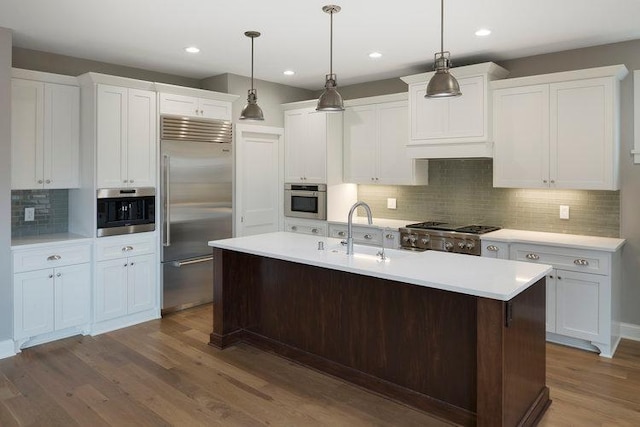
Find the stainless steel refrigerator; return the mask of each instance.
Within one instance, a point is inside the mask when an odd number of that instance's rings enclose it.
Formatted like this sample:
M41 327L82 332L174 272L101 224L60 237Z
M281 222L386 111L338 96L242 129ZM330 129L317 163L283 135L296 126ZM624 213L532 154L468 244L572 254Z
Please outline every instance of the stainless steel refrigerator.
M161 227L162 249L163 313L179 310L213 301L213 270L212 251L207 241L232 237L232 139L231 122L163 116L161 120Z

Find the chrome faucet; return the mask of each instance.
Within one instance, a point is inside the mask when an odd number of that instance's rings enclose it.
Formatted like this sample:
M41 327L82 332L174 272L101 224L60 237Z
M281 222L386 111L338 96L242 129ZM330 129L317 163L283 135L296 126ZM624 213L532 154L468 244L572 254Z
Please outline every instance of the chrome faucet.
M347 247L347 254L353 254L353 238L352 234L353 232L352 228L353 214L357 207L361 206L365 209L367 216L369 225L372 225L372 216L370 207L364 202L358 201L351 207L348 214Z

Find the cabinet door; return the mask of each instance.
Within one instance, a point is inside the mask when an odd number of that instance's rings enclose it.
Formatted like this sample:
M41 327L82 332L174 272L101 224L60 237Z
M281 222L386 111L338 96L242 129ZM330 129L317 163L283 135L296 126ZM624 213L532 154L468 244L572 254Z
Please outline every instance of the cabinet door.
M96 277L94 301L95 306L94 313L95 321L102 321L122 316L127 314L127 283L128 261L125 259L115 259L95 263L96 273Z
M30 337L49 332L54 331L54 277L52 269L48 269L15 274L14 277L14 338L18 339Z
M91 285L90 264L78 264L78 265L56 268L54 272L55 286L55 329L58 330L89 323L90 321L90 293Z
M361 184L369 184L376 183L377 174L378 150L377 109L375 105L353 106L345 109L344 116L344 178L345 182Z
M12 79L11 102L11 164L15 166L11 168L11 189L37 189L43 187L43 144L44 108L44 83L17 79Z
M546 280L546 332L556 333L556 279L557 271L554 269L551 274L547 275Z
M556 333L564 335L594 341L605 342L608 334L604 327L611 315L609 298L610 292L610 277L592 274L571 272L563 270L557 270L556 285Z
M550 84L550 177L556 188L611 190L617 190L617 179L614 175L614 164L618 161L617 156L618 150L614 148L613 80L608 77Z
M231 103L223 101L199 98L199 105L202 117L207 118L214 119L232 121L232 112Z
M305 169L305 156L304 149L307 136L307 116L310 111L306 110L294 110L285 112L285 182L294 183L300 183L304 182Z
M482 240L481 246L481 256L490 258L503 259L509 259L509 244L507 243L491 241L486 240Z
M494 187L535 188L548 187L549 153L549 85L544 85L531 86L496 90L493 94L494 144Z
M97 188L116 188L126 186L127 182L126 172L123 168L126 158L127 130L127 110L128 104L126 88L104 85L98 85L97 90L97 150L96 154L97 164Z
M198 103L198 98L180 95L176 95L164 93L159 93L160 107L160 113L163 114L179 115L195 117L201 117L200 110Z
M128 185L138 187L155 187L156 165L156 98L154 92L132 89L128 89L128 132L127 145L124 157L125 157Z
M377 120L378 150L378 168L377 183L391 185L410 185L415 183L415 160L407 157L406 146L409 142L408 129L408 105L406 101L384 103L377 106L378 115Z
M326 174L327 144L327 114L341 114L339 113L316 112L313 108L307 113L306 124L306 137L303 141L302 151L300 154L304 160L305 178L304 183L326 183L327 179Z
M155 306L156 296L155 264L153 255L142 255L128 258L128 279L127 313L131 314L153 308Z
M44 188L56 189L67 188L78 188L79 181L79 87L46 83L44 89Z

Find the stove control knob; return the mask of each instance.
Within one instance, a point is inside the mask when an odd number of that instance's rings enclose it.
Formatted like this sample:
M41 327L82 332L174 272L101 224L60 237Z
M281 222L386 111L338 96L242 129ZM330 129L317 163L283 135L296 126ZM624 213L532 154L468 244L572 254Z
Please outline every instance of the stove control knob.
M403 236L402 237L402 241L404 242L408 242L409 240L409 236L405 235Z
M466 247L468 250L472 250L475 246L474 242L468 242L467 244L466 242Z
M460 249L464 249L465 247L465 243L463 242L458 242L458 246Z
M429 242L429 237L424 237L422 239L421 237L421 242L424 246L425 245Z
M453 243L446 241L448 242L444 242L444 248L446 251L450 251L453 247L454 246Z
M411 244L415 244L417 240L418 239L414 236L410 236L409 239L411 243Z

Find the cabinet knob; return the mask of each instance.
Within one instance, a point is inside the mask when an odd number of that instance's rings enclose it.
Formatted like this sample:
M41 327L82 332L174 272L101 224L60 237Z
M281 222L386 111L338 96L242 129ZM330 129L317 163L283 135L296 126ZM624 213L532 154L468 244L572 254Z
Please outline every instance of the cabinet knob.
M543 180L543 183L547 184L549 182L547 180Z
M365 233L364 238L368 240L372 239L372 235L370 234L366 234Z
M126 179L122 181L124 182L122 183L125 183L126 185L127 181Z
M57 277L61 277L62 275L62 274L58 272L56 275Z
M134 262L130 262L129 264L130 266L134 266Z
M293 225L295 226L291 226L291 230L293 231L296 231L297 230L297 226Z
M37 181L38 184L42 184L43 182L43 180L41 179Z
M550 183L554 184L555 182L555 180L551 180Z
M555 277L553 275L549 275L549 278L552 279Z
M396 237L393 234L389 233L390 234L386 234L385 237L386 239L390 239L392 240Z
M375 178L373 177L371 177L371 181L375 181Z
M499 248L495 245L489 245L485 248L489 251L494 252L498 252L499 250Z
M133 183L135 181L133 180L129 180L129 183Z
M562 280L562 277L558 276L557 278L558 280Z
M48 278L52 279L50 278L53 278L53 274L49 274L48 277Z
M132 251L134 248L131 246L126 246L122 248L122 251L125 252Z
M311 232L315 234L318 233L318 229L316 228L314 228L310 231L313 231Z
M346 232L342 231L340 231L336 234L341 237L345 237L346 236Z
M126 267L129 265L126 263L122 266Z
M59 255L52 255L48 257L47 256L47 261L56 261L61 259L62 257Z
M582 266L588 266L589 264L589 262L587 260L583 259L575 259L574 262L575 265Z
M526 259L533 260L539 260L539 256L537 254L531 253L525 256Z
M48 179L44 181L46 182L45 183L49 184L50 182L51 184L52 180Z
M375 181L378 181L380 179L377 177L376 176Z

